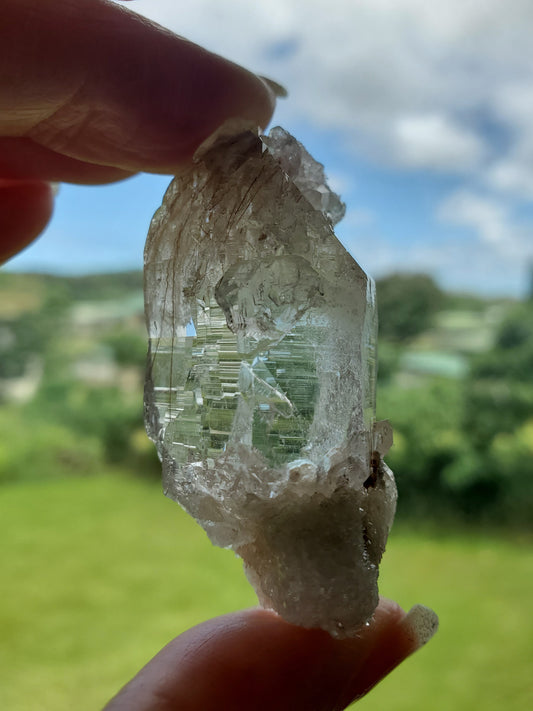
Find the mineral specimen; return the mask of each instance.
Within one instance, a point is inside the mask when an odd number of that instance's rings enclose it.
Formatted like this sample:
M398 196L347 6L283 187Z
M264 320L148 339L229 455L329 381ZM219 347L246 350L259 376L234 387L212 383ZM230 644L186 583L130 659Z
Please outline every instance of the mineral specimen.
M372 615L378 601L378 567L395 511L396 490L392 474L381 459L393 441L388 423L375 423L376 315L374 285L336 238L331 225L343 216L344 205L326 185L323 169L292 136L279 127L266 136L233 127L216 135L200 149L191 168L173 180L152 223L145 251L145 289L149 350L145 397L146 426L162 460L165 492L195 517L215 544L233 549L244 560L245 570L263 606L272 608L289 621L307 627L321 627L336 636L352 636Z

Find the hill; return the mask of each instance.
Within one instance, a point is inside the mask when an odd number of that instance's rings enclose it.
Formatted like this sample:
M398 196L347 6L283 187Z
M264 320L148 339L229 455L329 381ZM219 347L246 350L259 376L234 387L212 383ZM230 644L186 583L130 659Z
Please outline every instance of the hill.
M425 275L393 275L376 283L382 314L379 348L378 417L390 419L395 430L395 444L388 459L397 476L402 498L402 512L426 516L457 516L476 521L496 517L502 522L527 523L533 503L533 489L529 474L533 467L533 301L521 303L444 293ZM39 477L71 476L109 463L126 465L130 470L157 475L159 468L142 426L142 393L146 347L141 272L74 277L0 273L0 423L4 438L0 443L0 482Z

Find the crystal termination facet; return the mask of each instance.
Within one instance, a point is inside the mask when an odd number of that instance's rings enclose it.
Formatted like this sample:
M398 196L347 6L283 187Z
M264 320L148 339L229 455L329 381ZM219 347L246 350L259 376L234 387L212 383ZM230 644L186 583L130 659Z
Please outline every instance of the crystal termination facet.
M376 313L374 285L336 238L332 226L344 213L344 205L326 185L323 169L291 135L277 127L266 137L247 130L222 130L200 149L191 170L175 178L152 222L145 251L145 294L149 349L145 396L145 420L162 462L165 494L180 503L203 527L214 544L232 548L244 561L245 571L261 603L297 625L322 628L339 637L352 635L371 617L378 601L378 567L395 512L396 490L392 474L381 459L393 441L388 423L375 423Z

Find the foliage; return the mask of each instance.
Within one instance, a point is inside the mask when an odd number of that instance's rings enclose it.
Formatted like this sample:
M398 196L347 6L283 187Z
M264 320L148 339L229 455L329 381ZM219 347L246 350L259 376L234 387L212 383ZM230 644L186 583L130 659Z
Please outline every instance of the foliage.
M457 461L449 473L450 479L463 495L475 493L476 500L485 502L484 511L494 518L501 519L502 515L515 523L530 525L533 508L533 387L533 301L529 300L513 308L501 324L492 350L479 356L474 362L465 386L463 426L469 437L471 449L467 457Z
M401 500L400 515L419 514L432 517L445 513L452 508L451 494L444 477L444 471L465 447L464 437L457 429L457 422L461 414L462 393L460 384L443 380L438 380L409 390L393 385L385 386L379 391L378 417L385 417L390 420L394 430L394 445L386 459L395 474Z
M1 274L0 291L9 298L10 309L4 308L4 316L0 324L0 379L7 383L14 378L25 379L33 362L38 362L43 373L36 394L30 402L19 406L5 402L0 411L0 420L5 422L0 445L0 481L25 479L35 474L43 478L68 473L69 462L74 475L88 467L92 473L102 464L121 462L135 471L153 472L157 469L155 454L145 435L140 439L139 432L143 432L141 375L146 355L146 340L141 318L129 318L123 326L110 328L107 322L87 333L74 322L72 307L86 299L92 304L114 296L129 303L132 293L137 297L142 275L137 272L120 275L98 275L62 278L45 275L23 275ZM112 379L102 383L85 379L76 374L77 364L93 352L98 344L107 357ZM121 375L129 367L131 372L128 383L121 384ZM0 402L3 393L0 381Z
M443 294L430 278L420 275L394 275L377 283L382 325L379 349L378 416L392 420L396 442L387 459L396 475L400 492L399 515L465 519L479 522L488 520L531 527L533 463L530 440L533 417L533 302L485 301L477 297ZM142 419L142 376L146 345L139 288L142 278L139 273L68 278L42 276L0 274L0 401L3 383L26 376L33 358L39 360L43 373L36 395L24 404L4 402L0 410L0 481L49 477L118 465L157 478L160 469L153 448L145 436ZM421 367L432 353L437 363L460 355L470 370L468 375ZM478 320L485 336L476 340L472 330ZM496 329L489 325L499 313L504 318ZM91 324L74 319L90 311ZM96 373L103 364L103 377ZM495 345L487 350L491 337Z
M378 373L377 371L378 382L383 385L389 383L399 368L400 359L402 350L397 344L383 340L379 342L378 355Z
M66 277L62 278L69 291L70 299L74 301L93 300L118 300L129 294L142 292L143 276L141 271L126 271L128 272L93 274L74 277Z
M508 525L530 527L533 508L533 381L533 302L526 302L511 309L495 333L495 347L472 358L470 373L463 382L443 379L428 379L407 389L390 378L382 386L379 395L379 411L391 421L395 430L395 444L387 460L396 474L401 498L400 513L461 518L476 521L489 521Z
M22 289L23 294L32 293L41 301L49 294L59 289L63 292L70 303L78 301L99 301L121 299L128 295L141 292L143 284L143 275L141 271L124 271L126 272L92 274L77 276L60 276L49 274L17 274L6 272L0 272L0 289L2 293L14 292L18 301Z
M103 337L102 343L110 347L115 362L122 366L135 365L133 366L144 367L146 360L147 346L146 337L137 330L130 328L121 328L121 329L113 331Z
M33 410L69 429L78 436L95 438L101 445L105 461L112 464L121 463L130 466L136 470L145 470L152 474L156 464L153 448L147 443L147 447L140 450L136 433L143 428L142 393L139 388L128 396L117 387L91 387L68 378L45 381L33 403Z
M101 442L97 437L85 434L81 436L70 427L47 419L42 420L34 413L30 413L24 409L11 408L10 410L0 410L0 430L2 434L0 441L0 484L32 480L39 481L68 476L91 475L103 468L105 460Z
M42 358L48 351L50 344L60 333L63 326L68 305L66 291L59 284L47 293L43 302L36 308L25 310L16 318L0 318L0 331L5 335L0 340L0 378L10 378L22 376L33 358Z
M500 305L507 302L500 298L496 299L492 299L474 294L459 292L447 292L444 294L445 304L445 308L452 311L463 312L476 312L481 315L492 305Z
M430 276L419 274L412 275L400 274L394 274L377 281L376 285L380 318L380 336L386 340L401 342L407 341L430 327L434 316L444 302L444 295Z

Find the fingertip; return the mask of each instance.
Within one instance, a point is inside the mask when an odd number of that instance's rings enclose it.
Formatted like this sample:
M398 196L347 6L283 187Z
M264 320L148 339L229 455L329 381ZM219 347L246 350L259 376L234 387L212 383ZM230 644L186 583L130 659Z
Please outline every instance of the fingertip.
M264 76L258 76L266 85L269 90L275 98L288 98L288 90L282 85L274 80Z
M410 630L402 623L406 616L399 606L387 600L382 600L371 623L353 639L335 640L325 631L304 629L287 623L273 612L258 609L242 611L211 620L185 632L166 646L106 707L107 711L150 711L156 707L159 711L169 711L178 708L190 711L224 708L287 711L312 711L342 709L365 693L415 650L417 644Z
M407 614L393 601L382 598L374 616L373 647L356 674L348 694L343 703L346 705L364 696L402 662L423 646L434 636L438 629L438 617L434 611L423 605L415 604ZM339 709L346 708L342 704Z
M0 180L0 265L22 250L39 236L45 228L52 215L55 189L50 183L35 180L29 181L20 181Z
M15 27L5 65L23 79L33 109L24 122L12 120L9 113L0 117L9 136L25 138L55 154L96 166L111 166L127 172L173 173L189 162L200 144L227 120L237 118L265 128L272 117L276 98L273 88L253 73L149 21L127 7L130 3L115 4L104 1L68 3L68 32L65 32L65 3L51 3L37 25L23 25L27 2L10 4L10 26ZM16 116L17 105L10 112Z

